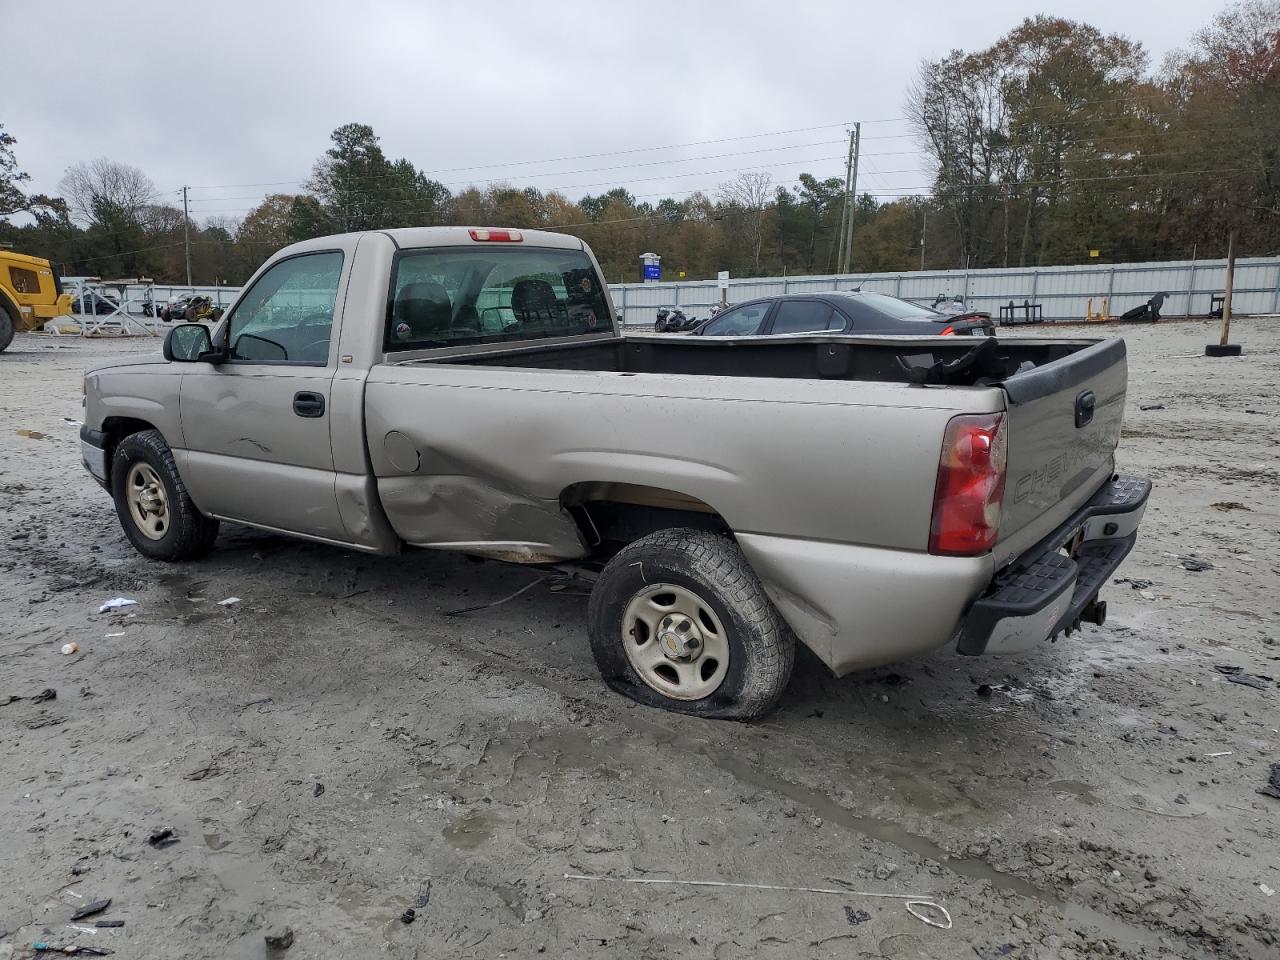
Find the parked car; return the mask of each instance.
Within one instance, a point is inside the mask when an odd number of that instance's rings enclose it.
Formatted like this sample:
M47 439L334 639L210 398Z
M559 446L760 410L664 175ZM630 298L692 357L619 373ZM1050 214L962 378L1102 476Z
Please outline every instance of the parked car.
M880 293L852 291L844 292L789 294L754 300L730 307L693 330L692 335L733 337L807 333L862 335L994 335L995 329L989 314L976 312L949 314Z
M1151 483L1114 474L1128 376L1123 339L889 337L842 343L825 334L740 341L649 334L623 337L596 260L577 237L534 231L437 227L354 233L306 241L283 249L261 267L218 325L184 324L168 331L161 357L99 368L86 374L82 456L87 470L111 493L124 534L142 556L163 561L191 560L211 550L222 520L386 556L424 547L525 564L573 565L594 584L587 612L591 650L607 684L642 703L701 716L748 719L768 711L788 684L796 636L838 675L956 643L961 654L1021 652L1106 615L1098 595L1135 542Z
M73 313L85 315L105 315L115 313L119 308L119 301L113 295L89 291L83 295L83 305L81 297L75 297L71 304Z

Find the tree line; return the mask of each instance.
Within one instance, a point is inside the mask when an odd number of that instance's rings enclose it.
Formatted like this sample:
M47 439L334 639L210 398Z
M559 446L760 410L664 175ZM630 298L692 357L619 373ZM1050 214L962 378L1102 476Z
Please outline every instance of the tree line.
M989 47L923 61L904 101L928 182L897 197L861 192L854 205L854 272L1077 263L1095 257L1111 262L1224 256L1228 231L1238 229L1240 254L1280 253L1280 0L1247 0L1225 9L1154 70L1141 42L1049 15L1029 17ZM13 135L0 125L0 242L54 260L66 275L147 276L170 283L185 279L184 226L189 233L194 282L241 284L268 255L287 243L335 232L420 225L492 225L559 230L581 236L593 247L610 282L637 280L640 252L659 253L666 277L708 278L727 268L736 276L833 273L844 201L844 178L800 174L794 183L776 184L768 173L746 170L713 191L643 202L622 186L574 201L559 192L503 183L452 192L407 160L387 158L372 127L352 122L337 128L300 192L270 195L243 218L186 219L176 203L162 201L144 171L104 158L77 164L66 171L57 196L27 195ZM28 212L30 223L15 226L7 217Z

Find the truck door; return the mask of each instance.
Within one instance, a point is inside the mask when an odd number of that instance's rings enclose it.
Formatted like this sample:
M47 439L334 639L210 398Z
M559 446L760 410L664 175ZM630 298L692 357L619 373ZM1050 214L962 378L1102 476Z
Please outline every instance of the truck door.
M194 501L202 511L226 519L343 543L351 541L341 521L335 491L335 469L330 437L330 398L336 363L335 317L340 317L356 239L279 260L258 276L227 317L228 359L218 364L191 364L181 384L181 420L185 446L178 465Z

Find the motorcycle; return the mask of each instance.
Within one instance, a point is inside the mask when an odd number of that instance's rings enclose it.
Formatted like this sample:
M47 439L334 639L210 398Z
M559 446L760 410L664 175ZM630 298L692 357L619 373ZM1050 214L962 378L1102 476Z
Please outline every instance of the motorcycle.
M695 317L689 318L678 308L669 309L661 308L656 312L655 327L655 332L666 333L685 332L691 330L701 322Z

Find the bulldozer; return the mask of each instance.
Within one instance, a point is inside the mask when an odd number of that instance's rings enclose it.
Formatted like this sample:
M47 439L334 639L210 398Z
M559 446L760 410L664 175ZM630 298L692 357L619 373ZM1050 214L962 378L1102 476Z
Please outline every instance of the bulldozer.
M72 314L72 296L63 292L59 276L49 260L16 253L7 249L0 249L0 353L9 346L15 333L38 329L48 321Z

